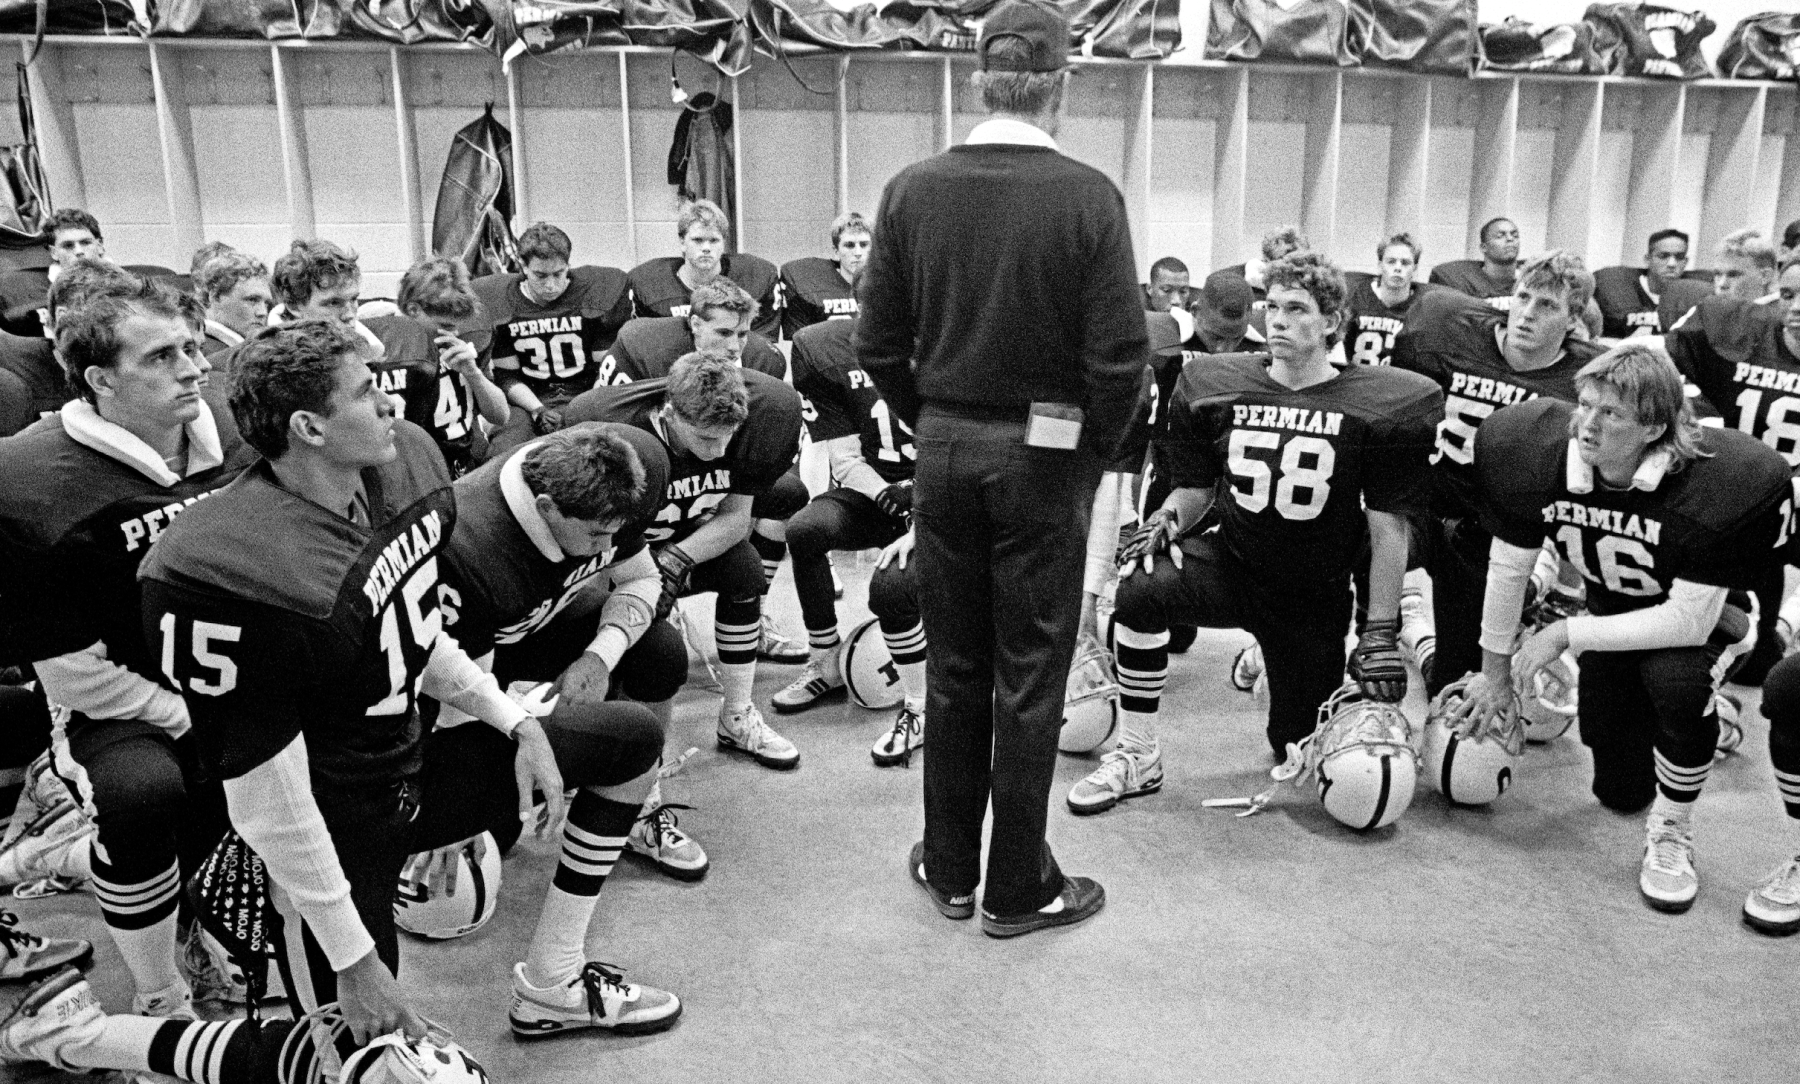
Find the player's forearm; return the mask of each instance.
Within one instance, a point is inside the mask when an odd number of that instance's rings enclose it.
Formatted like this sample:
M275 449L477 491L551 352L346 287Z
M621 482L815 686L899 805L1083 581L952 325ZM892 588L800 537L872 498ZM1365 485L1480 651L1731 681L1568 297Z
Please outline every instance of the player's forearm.
M129 720L145 722L165 730L177 738L186 733L191 723L183 697L108 659L106 644L97 642L83 650L36 663L35 669L48 700L94 719Z
M1185 487L1172 490L1163 503L1162 508L1175 511L1180 529L1183 534L1190 533L1212 506L1214 487Z
M527 715L523 708L505 696L493 675L474 662L449 633L441 632L433 646L432 655L421 677L420 691L509 735Z
M1717 625L1728 594L1726 588L1697 584L1677 579L1665 601L1649 608L1608 616L1584 615L1569 618L1566 623L1569 649L1578 655L1588 651L1626 651L1703 646Z
M375 945L352 901L350 887L311 789L309 760L303 737L298 736L274 757L247 773L223 783L231 823L248 845L262 858L271 877L298 909L334 970L343 970L371 951Z
M679 543L680 549L697 564L713 559L749 537L753 524L751 513L751 498L743 495L735 495L721 505L719 513ZM735 500L742 504L732 505Z
M1121 517L1121 494L1127 476L1116 472L1105 472L1097 488L1093 504L1086 548L1087 557L1083 591L1090 596L1101 594L1118 573L1116 559L1119 543L1118 534Z
M1484 652L1500 655L1509 659L1515 650L1527 591L1542 548L1516 546L1497 538L1491 541L1484 595L1479 643Z
M529 413L533 413L541 409L543 404L535 393L518 374L518 370L505 368L496 364L496 375L510 403Z
M1366 513L1371 535L1371 553L1367 615L1369 620L1391 620L1396 618L1405 574L1410 538L1408 525L1402 516L1370 509Z
M608 567L613 589L602 606L596 638L587 649L597 655L610 670L615 669L624 652L639 640L652 622L662 589L661 575L650 550L646 547L627 559Z
M848 488L874 499L890 484L863 458L858 436L850 435L831 439L827 445L831 478L840 486Z
M503 391L478 368L473 368L467 380L478 411L483 420L494 426L504 425L511 414L507 394Z

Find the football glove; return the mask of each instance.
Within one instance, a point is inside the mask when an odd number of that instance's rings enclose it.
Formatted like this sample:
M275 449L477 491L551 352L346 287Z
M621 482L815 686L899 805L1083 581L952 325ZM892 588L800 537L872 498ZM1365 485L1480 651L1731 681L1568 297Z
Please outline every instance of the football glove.
M1172 509L1159 509L1148 517L1118 549L1115 562L1127 576L1140 561L1144 562L1145 571L1149 571L1154 557L1169 552L1179 539L1180 532L1176 514Z
M911 482L901 482L888 485L875 497L875 502L882 511L889 515L897 518L909 515L912 509L913 489Z
M1397 617L1384 620L1369 620L1349 661L1350 674L1360 684L1363 694L1373 701L1397 702L1403 699L1407 690L1408 678L1404 658L1398 644L1399 621Z
M679 597L686 592L695 561L677 545L671 544L658 551L655 556L662 582L662 590L656 609L655 620L661 621L668 616Z
M563 420L560 412L547 407L540 407L537 411L532 412L530 416L534 433L540 436L547 435L563 428Z

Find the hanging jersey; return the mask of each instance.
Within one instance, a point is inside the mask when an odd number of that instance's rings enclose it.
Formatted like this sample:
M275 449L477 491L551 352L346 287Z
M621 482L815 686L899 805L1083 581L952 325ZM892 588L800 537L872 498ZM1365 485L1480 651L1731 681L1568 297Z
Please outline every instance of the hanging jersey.
M1392 366L1422 374L1438 383L1444 394L1444 409L1433 454L1432 511L1443 518L1462 518L1475 514L1474 438L1484 419L1498 409L1542 396L1572 402L1576 399L1574 375L1603 348L1574 339L1565 340L1563 356L1551 366L1526 372L1514 371L1506 361L1498 340L1508 316L1453 290L1438 290L1424 297L1395 344Z
M1442 415L1442 395L1432 383L1418 375L1388 368L1350 366L1323 383L1295 391L1274 380L1260 356L1215 357L1186 369L1174 392L1167 437L1159 451L1175 488L1216 486L1224 543L1249 567L1266 571L1272 582L1334 583L1349 574L1366 536L1365 508L1404 515L1417 510L1434 428Z
M399 454L394 462L362 471L368 527L283 489L266 462L259 463L168 531L142 569L145 637L158 646L163 684L184 694L207 769L223 780L255 769L304 734L315 789L390 783L419 771L422 733L416 708L417 686L445 622L439 607L440 557L453 532L455 511L449 479L428 435L405 423L395 427Z
M1665 345L1676 365L1729 426L1754 437L1784 456L1791 466L1800 467L1800 359L1787 347L1779 307L1711 296L1665 338Z
M601 383L614 385L666 377L675 362L696 349L687 316L654 318L637 318L625 325L601 366ZM747 340L739 361L743 366L782 380L787 374L787 363L781 351L759 333L752 331Z
M817 257L805 257L781 265L780 278L783 335L791 342L802 328L825 321L855 318L859 311L854 285L844 278L836 261Z
M0 658L8 665L40 661L105 642L110 660L154 681L157 669L142 640L137 569L152 545L179 515L233 480L256 456L240 438L221 389L214 385L201 393L219 437L223 462L164 486L125 462L76 441L65 428L62 418L55 415L0 443Z
M653 379L615 387L597 388L575 399L564 412L565 424L590 421L613 422L634 426L659 437L669 460L669 478L663 500L647 537L652 548L680 541L715 516L718 504L732 494L759 496L791 467L797 452L802 409L799 395L785 383L751 369L743 373L748 395L749 414L719 460L706 461L672 445L656 415L663 406L666 380Z
M1349 272L1345 277L1347 281L1346 316L1343 338L1347 359L1351 364L1381 366L1390 364L1395 340L1417 308L1419 301L1436 287L1425 284L1413 284L1407 298L1397 305L1389 306L1375 293L1373 276Z
M1706 284L1681 278L1665 285L1662 294L1653 298L1644 287L1646 276L1642 269L1623 267L1607 267L1595 272L1594 299L1603 316L1602 337L1618 339L1639 335L1664 335L1689 311L1713 293Z
M1540 400L1504 409L1485 422L1476 441L1483 519L1494 536L1520 547L1537 548L1548 538L1587 582L1587 607L1596 614L1607 615L1641 609L1663 602L1676 579L1734 589L1755 590L1767 568L1770 551L1784 541L1793 507L1786 461L1755 440L1733 430L1703 429L1702 446L1708 454L1663 477L1654 489L1611 490L1593 478L1591 492L1573 491L1584 472L1570 467L1579 461L1568 431L1574 407L1565 402Z
M645 261L628 273L636 314L641 317L666 316L687 316L690 311L691 290L680 278L678 272L683 263L682 257L662 257ZM771 340L778 336L781 325L780 298L778 289L779 273L775 265L759 257L743 253L729 253L722 258L722 273L758 302L759 308L752 330Z
M606 576L609 569L641 552L646 546L645 534L660 509L669 474L667 455L655 434L617 423L588 423L608 430L631 445L645 471L645 500L613 537L611 547L591 557L567 556L558 562L547 557L524 531L500 484L504 464L524 455L539 442L528 443L502 459L491 461L455 483L457 525L445 555L444 580L438 593L447 628L471 657L479 659L499 645L516 643L549 624L593 582ZM602 588L610 591L614 584L603 582Z
M509 383L515 380L526 385L543 402L555 407L596 385L599 365L621 328L633 316L630 289L625 273L615 268L588 265L571 269L568 288L556 299L542 305L525 296L520 287L522 276L515 274L488 276L474 283L492 329L492 354L496 376Z
M802 398L803 416L812 441L819 443L850 435L858 436L862 457L884 480L892 483L910 480L914 473L916 450L911 429L890 410L877 388L857 362L852 340L857 321L853 318L810 325L800 330L793 343L793 386Z
M1481 301L1491 308L1504 312L1509 308L1516 277L1511 275L1493 276L1486 271L1482 260L1453 260L1435 266L1429 274L1428 283L1445 287Z

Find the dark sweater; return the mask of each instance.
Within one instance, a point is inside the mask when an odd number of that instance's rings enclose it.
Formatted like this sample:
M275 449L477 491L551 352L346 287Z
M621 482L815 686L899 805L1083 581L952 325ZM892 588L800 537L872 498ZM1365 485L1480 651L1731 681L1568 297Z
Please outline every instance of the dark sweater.
M1085 444L1106 456L1125 433L1149 350L1125 207L1119 191L1103 173L1046 148L1001 144L963 145L907 168L887 183L878 214L871 257L857 289L863 313L856 334L857 357L888 403L908 424L915 422L922 402L965 408L1025 411L1034 400L1078 404L1086 411Z

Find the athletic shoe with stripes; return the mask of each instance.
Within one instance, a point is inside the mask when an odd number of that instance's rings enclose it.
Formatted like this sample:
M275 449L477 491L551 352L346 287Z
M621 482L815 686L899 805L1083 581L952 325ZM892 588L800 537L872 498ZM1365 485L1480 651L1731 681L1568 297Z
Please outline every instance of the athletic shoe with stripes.
M798 766L800 755L793 743L767 726L759 709L752 705L743 711L727 713L722 706L716 730L716 738L719 748L748 755L764 766L780 770L791 769Z
M0 1062L44 1062L68 1072L86 1072L82 1068L67 1063L62 1057L68 1049L93 1043L104 1031L106 1016L93 992L79 971L69 966L29 989L0 1020Z
M1694 845L1691 827L1652 812L1647 819L1645 851L1640 872L1640 890L1645 900L1653 909L1669 913L1683 913L1691 907L1697 895L1699 883L1693 860Z
M903 706L898 713L891 728L876 740L871 750L874 765L883 767L904 764L910 766L911 751L923 747L925 718L923 712Z
M1070 811L1078 815L1089 815L1102 812L1129 798L1154 793L1162 788L1164 776L1160 755L1160 742L1154 742L1148 749L1121 746L1103 755L1100 766L1073 786L1068 794L1067 803Z
M67 967L85 967L92 957L94 947L87 940L47 938L20 928L17 917L9 911L0 910L0 982L15 982L35 979Z
M526 980L524 963L516 964L513 974L513 998L509 1016L514 1035L525 1038L548 1036L576 1029L597 1028L623 1035L661 1031L673 1025L682 1011L681 1001L674 994L640 984L624 982L623 975L609 965L590 961L569 983L549 988L534 987Z
M1800 931L1800 856L1785 862L1766 877L1748 894L1743 909L1744 922L1760 932L1776 936L1786 936Z
M787 714L796 713L820 705L844 700L847 695L846 681L835 666L810 659L795 682L771 695L771 705L777 713Z

